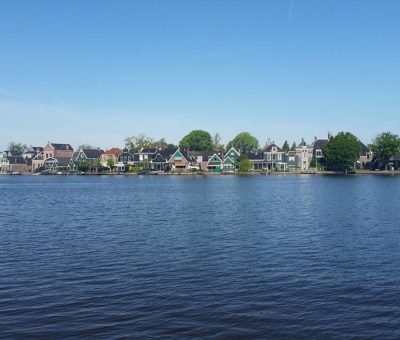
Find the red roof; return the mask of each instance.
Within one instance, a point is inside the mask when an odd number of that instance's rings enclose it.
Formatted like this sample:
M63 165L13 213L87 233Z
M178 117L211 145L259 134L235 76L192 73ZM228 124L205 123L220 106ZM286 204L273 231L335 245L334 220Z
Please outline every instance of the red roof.
M106 154L118 156L122 154L122 150L118 148L112 148L110 149L105 151L104 154Z

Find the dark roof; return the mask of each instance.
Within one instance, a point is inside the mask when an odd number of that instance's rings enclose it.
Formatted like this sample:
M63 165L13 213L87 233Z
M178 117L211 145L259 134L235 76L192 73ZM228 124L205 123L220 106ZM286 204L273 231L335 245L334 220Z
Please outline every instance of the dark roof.
M69 144L54 143L50 143L51 146L56 150L73 150L72 146Z
M156 148L144 148L138 153L143 154L154 154L156 153L158 149Z
M316 139L315 141L314 139L313 145L313 149L315 150L319 149L321 150L325 147L328 142L328 139Z
M8 159L9 160L9 164L26 164L26 161L24 157L20 156L9 156Z
M70 158L62 157L58 157L56 158L58 166L67 166L69 165L71 160Z
M222 161L224 156L222 151L191 151L190 153L193 157L197 157L201 156L203 162L208 162L208 161L212 156L217 155Z
M270 152L272 151L272 147L276 147L278 152L283 152L283 151L280 147L275 144L270 144L265 150L266 152Z
M191 155L188 151L184 150L180 150L180 152L185 159L189 162L194 162L196 161Z
M83 149L84 154L85 154L88 159L96 159L100 158L103 153L104 153L103 150L97 149Z
M257 153L251 152L246 154L249 160L263 160L264 158L264 157L263 153Z
M178 149L179 148L166 148L164 149L160 149L158 153L165 159L168 161L172 156Z
M297 146L304 147L302 146L307 146L307 144L304 139L303 137L301 141Z
M359 140L360 148L360 152L361 156L364 156L372 152L371 151L371 150L365 145L360 141Z

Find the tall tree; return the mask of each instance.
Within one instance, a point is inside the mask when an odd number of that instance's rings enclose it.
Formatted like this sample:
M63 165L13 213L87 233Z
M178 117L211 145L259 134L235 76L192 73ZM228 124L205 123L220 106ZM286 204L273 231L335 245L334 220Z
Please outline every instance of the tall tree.
M238 150L242 153L255 152L259 147L259 143L256 137L252 136L250 133L246 132L241 132L231 141L227 144L227 148L228 150L232 147L233 147Z
M8 151L13 155L21 155L25 152L27 151L27 145L25 144L20 143L10 142L8 146Z
M155 148L166 148L168 144L165 139L166 138L161 138L161 139L152 143L152 147Z
M295 151L295 150L297 146L295 142L293 142L291 147L290 150L291 151Z
M213 143L211 135L207 132L202 130L193 130L182 139L179 144L179 147L183 149L193 150L200 151L209 151L213 149Z
M222 140L220 135L218 134L220 133L216 133L213 137L213 149L217 151L222 150L223 150L224 146L221 142L221 140Z
M370 146L373 153L377 160L381 162L385 165L385 169L387 169L391 158L397 153L400 152L400 137L390 132L384 132L377 135L374 140L372 145Z
M324 155L327 166L332 169L346 172L352 168L359 157L360 153L360 147L358 139L354 135L349 132L340 132L333 138L328 142L323 150Z
M84 149L95 149L95 147L89 144L81 144L83 145L79 145L77 149L77 150Z
M238 161L239 173L248 173L251 169L252 165L250 160L248 158L246 154L242 154L242 155L238 157Z
M290 148L287 140L286 139L282 147L283 150L286 154L290 149Z
M130 152L138 152L143 148L148 148L152 147L153 141L153 139L144 135L145 134L139 134L141 135L128 137L125 140L125 144L126 148L128 148Z

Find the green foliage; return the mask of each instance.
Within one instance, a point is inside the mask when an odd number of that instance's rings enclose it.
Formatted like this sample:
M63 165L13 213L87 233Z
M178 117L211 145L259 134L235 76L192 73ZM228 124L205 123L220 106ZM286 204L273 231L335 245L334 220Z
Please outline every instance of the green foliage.
M151 147L156 148L164 148L168 147L168 143L166 142L165 138L161 138L161 139L152 143Z
M286 154L290 149L289 145L288 143L286 139L282 147L283 150Z
M377 135L373 142L373 143L370 147L377 160L381 162L385 165L386 170L391 158L398 152L400 152L400 138L396 135L389 132L384 132L378 135Z
M295 142L293 142L292 147L291 145L290 151L295 151L295 150L297 146Z
M248 173L251 169L252 165L251 162L245 154L242 154L242 155L238 157L239 174L240 173Z
M109 158L107 161L107 165L110 169L114 169L113 168L115 164L113 158Z
M77 150L86 149L94 149L96 148L89 144L81 144L83 145L79 145L77 149Z
M141 167L137 166L130 166L129 168L129 172L134 173L136 173L140 171L141 169Z
M226 147L228 151L231 147L233 147L237 150L238 150L242 153L254 152L258 150L259 146L259 143L256 137L252 136L250 133L246 132L240 132L234 139L228 143Z
M217 132L213 137L213 150L218 151L223 150L224 146L221 142L221 136Z
M335 170L344 171L350 170L358 159L360 154L360 148L358 139L352 134L348 132L340 132L333 138L329 141L323 150L323 152L328 168Z
M180 148L188 150L205 151L209 151L213 149L213 142L211 136L208 132L201 130L193 130L188 134L180 141L179 146Z
M12 155L21 155L28 150L26 144L11 142L10 142L8 147L8 151L10 151Z
M131 153L139 152L141 149L146 148L151 148L154 142L153 139L142 134L139 134L141 135L128 137L125 140L125 145Z

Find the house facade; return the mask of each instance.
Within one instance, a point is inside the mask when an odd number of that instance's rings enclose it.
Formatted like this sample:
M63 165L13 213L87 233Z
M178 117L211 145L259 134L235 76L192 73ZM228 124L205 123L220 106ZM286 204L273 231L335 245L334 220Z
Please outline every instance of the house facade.
M303 138L299 144L295 149L299 164L298 168L302 171L308 171L310 167L313 157L313 146L306 143Z
M10 171L10 164L9 159L7 153L8 152L0 152L0 171L1 173L5 173L9 171Z
M287 169L287 163L284 150L282 149L274 143L268 145L265 150L264 152L264 156L266 163L266 164L265 168L269 171L286 171Z
M223 168L224 172L228 172L235 171L236 168L238 163L238 159L240 156L240 152L236 150L236 149L232 147L225 153L223 163Z
M9 171L14 172L28 173L28 166L26 161L24 157L22 156L10 156L8 157L9 163Z
M73 158L74 150L70 144L53 143L49 143L42 149L44 150L40 152L32 158L32 163L31 168L34 173L41 170L45 170L45 160L49 158L65 158L69 159Z

